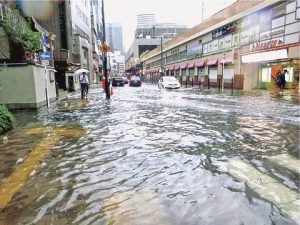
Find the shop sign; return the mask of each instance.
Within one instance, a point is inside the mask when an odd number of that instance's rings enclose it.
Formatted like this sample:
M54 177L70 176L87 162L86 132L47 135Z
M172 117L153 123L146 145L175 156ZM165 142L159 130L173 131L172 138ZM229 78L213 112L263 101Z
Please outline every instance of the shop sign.
M279 38L278 38L270 40L263 41L255 43L250 46L250 51L256 51L272 48L283 45L284 44L283 37Z
M232 46L239 46L240 42L240 33L236 33L232 35Z
M229 24L224 26L218 29L213 31L212 34L212 38L216 38L227 35L228 34L236 32L237 28L237 24L235 23L231 23Z
M260 33L260 40L270 39L271 35L271 31L268 31Z
M250 35L248 34L250 33L249 30L248 30L241 32L240 40L240 44L248 44L249 42Z
M284 27L280 27L282 28L277 28L272 30L271 35L273 37L280 36L284 35L285 30Z
M212 51L212 42L211 42L207 44L209 45L208 46L207 53L211 53Z
M196 45L188 48L187 51L187 57L190 57L198 54L202 54L202 44L198 44L200 45Z
M218 40L214 40L212 43L212 52L214 52L218 51Z
M219 41L219 50L225 49L224 48L224 44L225 38L220 38Z
M250 29L249 30L249 36L250 42L254 42L259 40L259 26L256 26Z
M230 48L232 45L232 35L229 35L224 38L225 39L224 44L224 48Z

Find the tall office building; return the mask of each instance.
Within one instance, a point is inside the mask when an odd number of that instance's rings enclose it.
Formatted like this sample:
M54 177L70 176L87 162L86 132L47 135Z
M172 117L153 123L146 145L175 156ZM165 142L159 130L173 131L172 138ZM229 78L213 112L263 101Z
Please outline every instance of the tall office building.
M124 54L123 35L122 26L120 23L106 23L106 39L107 43L110 45L110 50L111 52L120 51L122 55L123 54Z
M91 0L92 6L94 13L95 20L96 24L96 29L98 40L100 40L102 43L103 37L103 33L102 16L102 6L100 2L100 0Z

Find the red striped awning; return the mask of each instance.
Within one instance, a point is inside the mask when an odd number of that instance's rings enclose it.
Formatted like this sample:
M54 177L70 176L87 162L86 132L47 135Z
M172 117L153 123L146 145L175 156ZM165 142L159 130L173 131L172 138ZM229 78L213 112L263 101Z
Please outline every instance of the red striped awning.
M206 64L206 65L210 66L217 65L218 61L218 59L216 58L212 58L208 60Z
M204 67L206 62L206 60L201 60L197 62L196 62L195 66L198 67Z
M231 56L227 57L226 57L219 62L222 64L224 63L225 64L230 64L231 63L232 65L233 61L233 57Z
M187 68L191 69L189 68L194 68L195 67L195 63L191 63L193 64L189 64L188 63Z

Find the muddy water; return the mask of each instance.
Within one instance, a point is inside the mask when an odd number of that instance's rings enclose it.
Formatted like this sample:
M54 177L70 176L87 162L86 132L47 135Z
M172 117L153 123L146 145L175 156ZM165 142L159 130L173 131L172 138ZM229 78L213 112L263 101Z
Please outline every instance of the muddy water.
M160 90L154 85L144 84L141 88L125 87L115 88L111 101L107 101L99 88L92 89L88 101L81 101L79 94L71 94L48 110L44 109L38 112L17 112L17 129L7 134L8 142L0 143L0 224L124 224L199 225L282 224L299 224L299 97L296 93L240 92L221 94L217 91L212 91L185 88L173 91Z

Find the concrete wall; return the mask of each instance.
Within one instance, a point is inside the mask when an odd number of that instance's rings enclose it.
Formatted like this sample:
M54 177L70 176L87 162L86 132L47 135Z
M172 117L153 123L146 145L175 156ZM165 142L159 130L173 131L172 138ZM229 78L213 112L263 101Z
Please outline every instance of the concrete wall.
M21 65L17 66L9 66L0 72L0 104L4 104L13 109L35 109L40 107L46 105L46 98L45 87L46 83L45 74L47 77L48 94L50 101L54 101L56 97L55 79L50 82L50 76L54 79L54 74L53 69L49 67L46 72L42 66L28 65Z

